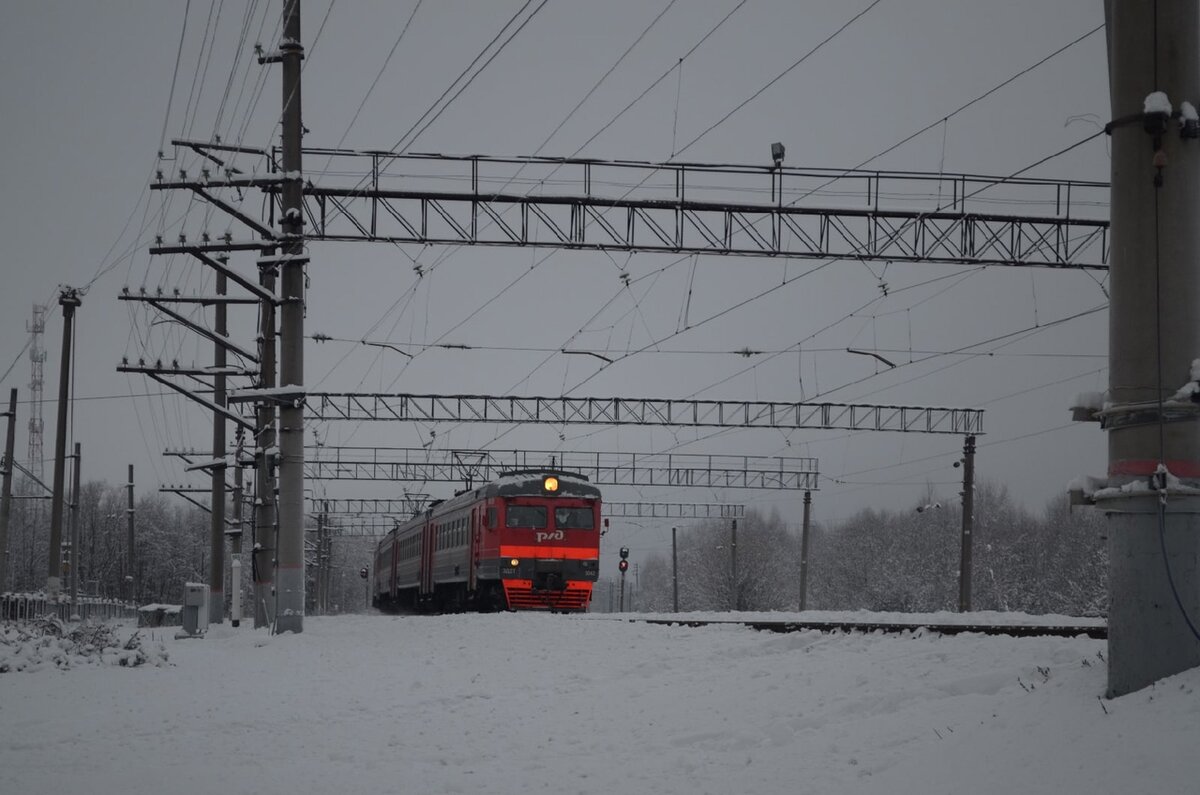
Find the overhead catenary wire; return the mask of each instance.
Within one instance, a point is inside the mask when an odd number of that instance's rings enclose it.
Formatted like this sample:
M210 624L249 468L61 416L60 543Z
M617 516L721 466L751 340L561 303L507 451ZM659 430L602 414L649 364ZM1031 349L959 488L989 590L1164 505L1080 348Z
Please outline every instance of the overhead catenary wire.
M620 118L626 112L638 102L673 71L677 67L673 66L667 70L656 80L651 83L646 89L614 116L594 134L578 148L576 149L575 154L577 154L593 140L601 134ZM711 28L679 59L678 63L681 64L696 51L707 41L738 11L744 6L747 0L739 0L739 2L728 12ZM526 269L498 293L486 301L484 305L467 314L462 322L449 330L439 339L444 339L447 335L457 329L471 317L493 302L527 276L530 271ZM429 269L431 270L439 265L449 256L453 249L451 249L438 258ZM553 356L547 358L532 371L530 375L553 358ZM552 252L541 259L537 264L545 262L553 252ZM564 342L564 346L577 335L573 334L568 340ZM607 306L617 295L604 304ZM412 290L416 287L416 283L413 284ZM500 34L496 34L498 39ZM618 59L618 65L621 59ZM378 361L378 355L375 360ZM325 377L328 377L328 372ZM619 295L620 291L616 294Z
M415 141L449 106L499 54L546 4L547 0L542 0L534 10L524 19L513 33L487 59L480 68L468 77L467 75L534 1L527 0L501 29L442 93L434 103L413 124L388 151L395 152L401 151ZM440 109L434 111L465 77L467 79L454 95L450 97Z
M625 59L649 33L658 22L668 13L678 0L669 0L666 4L626 49L621 54L612 65L592 86L549 134L536 149L534 155L539 154L562 128L588 100L620 65Z
M883 0L874 0L865 8L859 12L785 69L748 97L680 148L676 154L681 154L690 148L775 84L781 79L801 65L825 46L836 38L877 6Z
M402 42L422 4L423 0L418 0L412 10L375 76L343 132L334 148L339 150L361 114L372 94L382 78ZM326 163L326 169L333 157L332 153Z
M209 41L210 28L206 26L205 34L201 43L201 51L197 58L197 65L199 66L201 58L205 58L205 68L201 71L200 88L196 90L196 77L193 78L193 90L189 97L188 111L185 115L186 120L185 125L189 129L200 108L200 98L203 94L204 88L204 76L215 45L216 26L219 22L220 10L219 6L214 10L210 4L210 17L212 37L212 42ZM256 88L253 93L251 101L246 110L246 117L236 143L240 143L249 127L253 109L256 107L262 92L262 88L265 84L265 69L259 75ZM165 399L160 397L159 402L163 417L163 428L168 429L172 427L184 427L180 406L182 398L176 397L175 407L177 423L172 423L167 420L167 409ZM335 0L331 0L321 24L309 49L310 57L319 39L332 10ZM182 332L176 334L172 331L168 331L168 339L174 335L178 341L175 352L176 356L180 355L187 338ZM245 44L245 34L254 15L253 6L248 8L243 21L243 34L240 47ZM218 110L218 115L222 114L229 94L228 87L232 82L236 67L231 70L231 75L226 84L228 88L223 95ZM161 272L163 281L168 278L174 257L169 257L167 267ZM169 206L172 196L168 196L164 201L163 206L164 210L160 210L160 217L165 217L165 208ZM211 215L213 207L206 205L205 215L206 221ZM113 263L97 274L97 278L117 264ZM143 344L143 350L149 353L149 340L147 337ZM193 272L194 262L189 261L187 268L189 272ZM194 203L195 197L191 196L188 202L189 209ZM199 339L192 338L193 342L199 352ZM242 91L239 91L239 97L234 106L240 105ZM262 26L268 17L264 11L263 22L260 26L260 35ZM202 315L199 322L202 326L207 324ZM189 214L185 213L181 224L185 222ZM165 127L168 122L164 121L164 132L163 137L165 141ZM277 31L282 20L277 21ZM207 274L202 272L202 278L207 278ZM243 89L247 81L243 77ZM164 345L169 345L169 341L164 341ZM155 415L153 411L151 415L152 421ZM161 436L156 427L156 435ZM188 430L184 428L183 432L188 434ZM142 233L146 229L144 223ZM238 203L239 207L244 197ZM160 236L164 231L160 229ZM204 54L207 48L207 55ZM160 281L160 286L164 282Z

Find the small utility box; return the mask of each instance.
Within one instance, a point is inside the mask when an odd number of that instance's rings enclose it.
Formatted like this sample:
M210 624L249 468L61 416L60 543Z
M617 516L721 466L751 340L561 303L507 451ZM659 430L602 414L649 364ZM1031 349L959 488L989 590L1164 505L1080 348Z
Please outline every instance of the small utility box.
M209 590L208 585L203 583L185 583L181 625L184 634L194 637L202 635L207 630L209 614L208 610Z

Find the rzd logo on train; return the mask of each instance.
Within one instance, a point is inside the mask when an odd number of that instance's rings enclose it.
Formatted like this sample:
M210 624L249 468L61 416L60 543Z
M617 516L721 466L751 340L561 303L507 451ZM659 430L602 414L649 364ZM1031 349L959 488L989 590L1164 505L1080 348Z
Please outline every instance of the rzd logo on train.
M565 537L563 530L558 530L551 532L535 532L535 540L538 544L544 541L563 541Z

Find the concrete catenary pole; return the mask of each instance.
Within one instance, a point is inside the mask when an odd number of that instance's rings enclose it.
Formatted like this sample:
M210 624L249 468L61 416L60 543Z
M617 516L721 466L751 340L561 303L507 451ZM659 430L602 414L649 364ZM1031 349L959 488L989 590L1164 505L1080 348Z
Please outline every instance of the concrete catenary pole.
M60 294L59 302L63 309L64 325L60 370L56 433L52 504L51 509L51 527L48 554L47 581L47 598L55 601L61 594L61 554L65 489L66 434L71 366L71 345L75 310L81 303L78 291L64 286Z
M806 490L803 499L803 523L801 532L799 588L799 596L798 609L802 611L806 609L807 603L808 564L811 526L811 505L812 501L811 492Z
M1108 486L1134 485L1129 490L1107 489L1095 501L1109 516L1109 539L1108 694L1115 697L1144 687L1159 679L1200 664L1200 641L1194 633L1200 613L1200 498L1187 493L1200 485L1200 414L1193 401L1172 399L1182 385L1198 383L1193 361L1200 357L1200 325L1195 314L1200 300L1200 142L1191 137L1184 102L1200 106L1200 4L1197 0L1107 1L1111 119L1110 373L1108 403L1103 415L1108 435ZM1154 92L1162 92L1176 114L1159 112L1164 104ZM1161 467L1171 475L1156 476Z
M677 544L677 528L672 527L672 578L673 600L673 612L678 613L679 611L678 579Z
M325 551L325 526L326 518L324 504L322 510L317 516L316 572L316 596L314 613L322 616L325 612L323 602L324 595Z
M304 443L303 410L304 370L303 349L305 272L303 228L301 139L302 133L301 88L302 47L299 0L287 0L284 8L283 37L279 48L282 62L283 113L282 118L282 247L279 378L281 387L294 387L295 393L280 408L279 525L276 628L278 632L302 632L305 603L304 518Z
M81 443L75 441L73 460L73 484L71 493L70 538L70 563L69 574L71 613L72 620L78 620L78 592L81 557L79 535L80 480L81 458Z
M214 464L211 477L210 576L209 623L216 624L222 623L224 612L224 581L225 569L224 556L226 515L225 504L226 493L225 489L226 467L224 463L226 452L226 419L223 411L213 411L212 457ZM214 343L214 385L213 404L223 410L227 404L227 379L223 371L227 363L226 349L222 343L227 336L227 305L218 299L215 306L215 333L219 340ZM216 278L216 295L223 296L227 295L227 277L219 272Z
M244 490L243 481L243 470L240 464L242 448L242 434L239 429L237 448L234 464L233 513L234 531L231 536L232 541L229 590L231 594L231 605L230 614L232 627L239 627L242 613L242 561L243 509Z
M963 479L960 556L959 587L959 597L958 606L959 612L969 612L972 608L972 554L974 519L973 507L974 485L974 461L976 437L971 434L964 438L963 459Z
M737 520L733 519L731 525L731 563L732 585L732 599L733 605L732 609L736 611L740 609L740 589L738 579L737 536Z
M137 559L135 543L135 521L136 515L134 497L134 465L129 463L128 468L127 493L127 537L126 542L127 556L127 570L126 581L129 585L128 594L128 601L135 603L139 596L139 585L140 581L136 569Z
M7 577L9 558L8 549L12 499L12 479L14 467L14 455L17 393L17 388L11 388L8 411L3 414L7 419L7 427L2 476L2 493L0 493L0 594L5 593L8 586Z
M254 625L255 629L268 627L273 619L267 608L274 605L274 572L276 547L275 492L275 471L272 450L275 444L275 407L269 400L262 400L256 407L256 438L255 461L256 466L254 532L251 559L254 588ZM259 386L265 390L275 387L276 345L274 304L270 301L263 301L260 308L260 371ZM275 264L260 266L260 285L271 295L275 290Z

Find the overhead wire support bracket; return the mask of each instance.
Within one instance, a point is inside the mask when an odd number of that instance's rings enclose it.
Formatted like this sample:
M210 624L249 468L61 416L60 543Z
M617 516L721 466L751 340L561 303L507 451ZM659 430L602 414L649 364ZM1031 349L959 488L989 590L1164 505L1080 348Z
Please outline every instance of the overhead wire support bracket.
M280 301L273 293L265 289L260 285L246 278L204 251L195 246L180 245L182 246L159 246L151 248L150 254L160 254L183 253L192 255L206 265L234 282L255 296L259 301L279 305ZM247 246L238 244L242 246L237 250L262 250L271 251L276 247L272 244L267 244Z
M131 291L129 287L124 287L118 296L118 300L136 301L144 301L148 299L164 303L212 305L257 304L262 303L258 298L238 297L233 297L225 295L189 295L158 293L147 293L144 287L135 292Z
M257 355L232 342L228 339L198 324L179 313L165 306L156 297L122 296L122 300L132 300L141 302L151 305L158 311L203 337L242 358L258 364L259 360Z
M127 365L117 366L117 372L137 373L145 375L160 384L187 397L210 411L220 414L236 424L252 432L256 429L254 423L247 420L235 413L171 381L162 375L163 368Z

